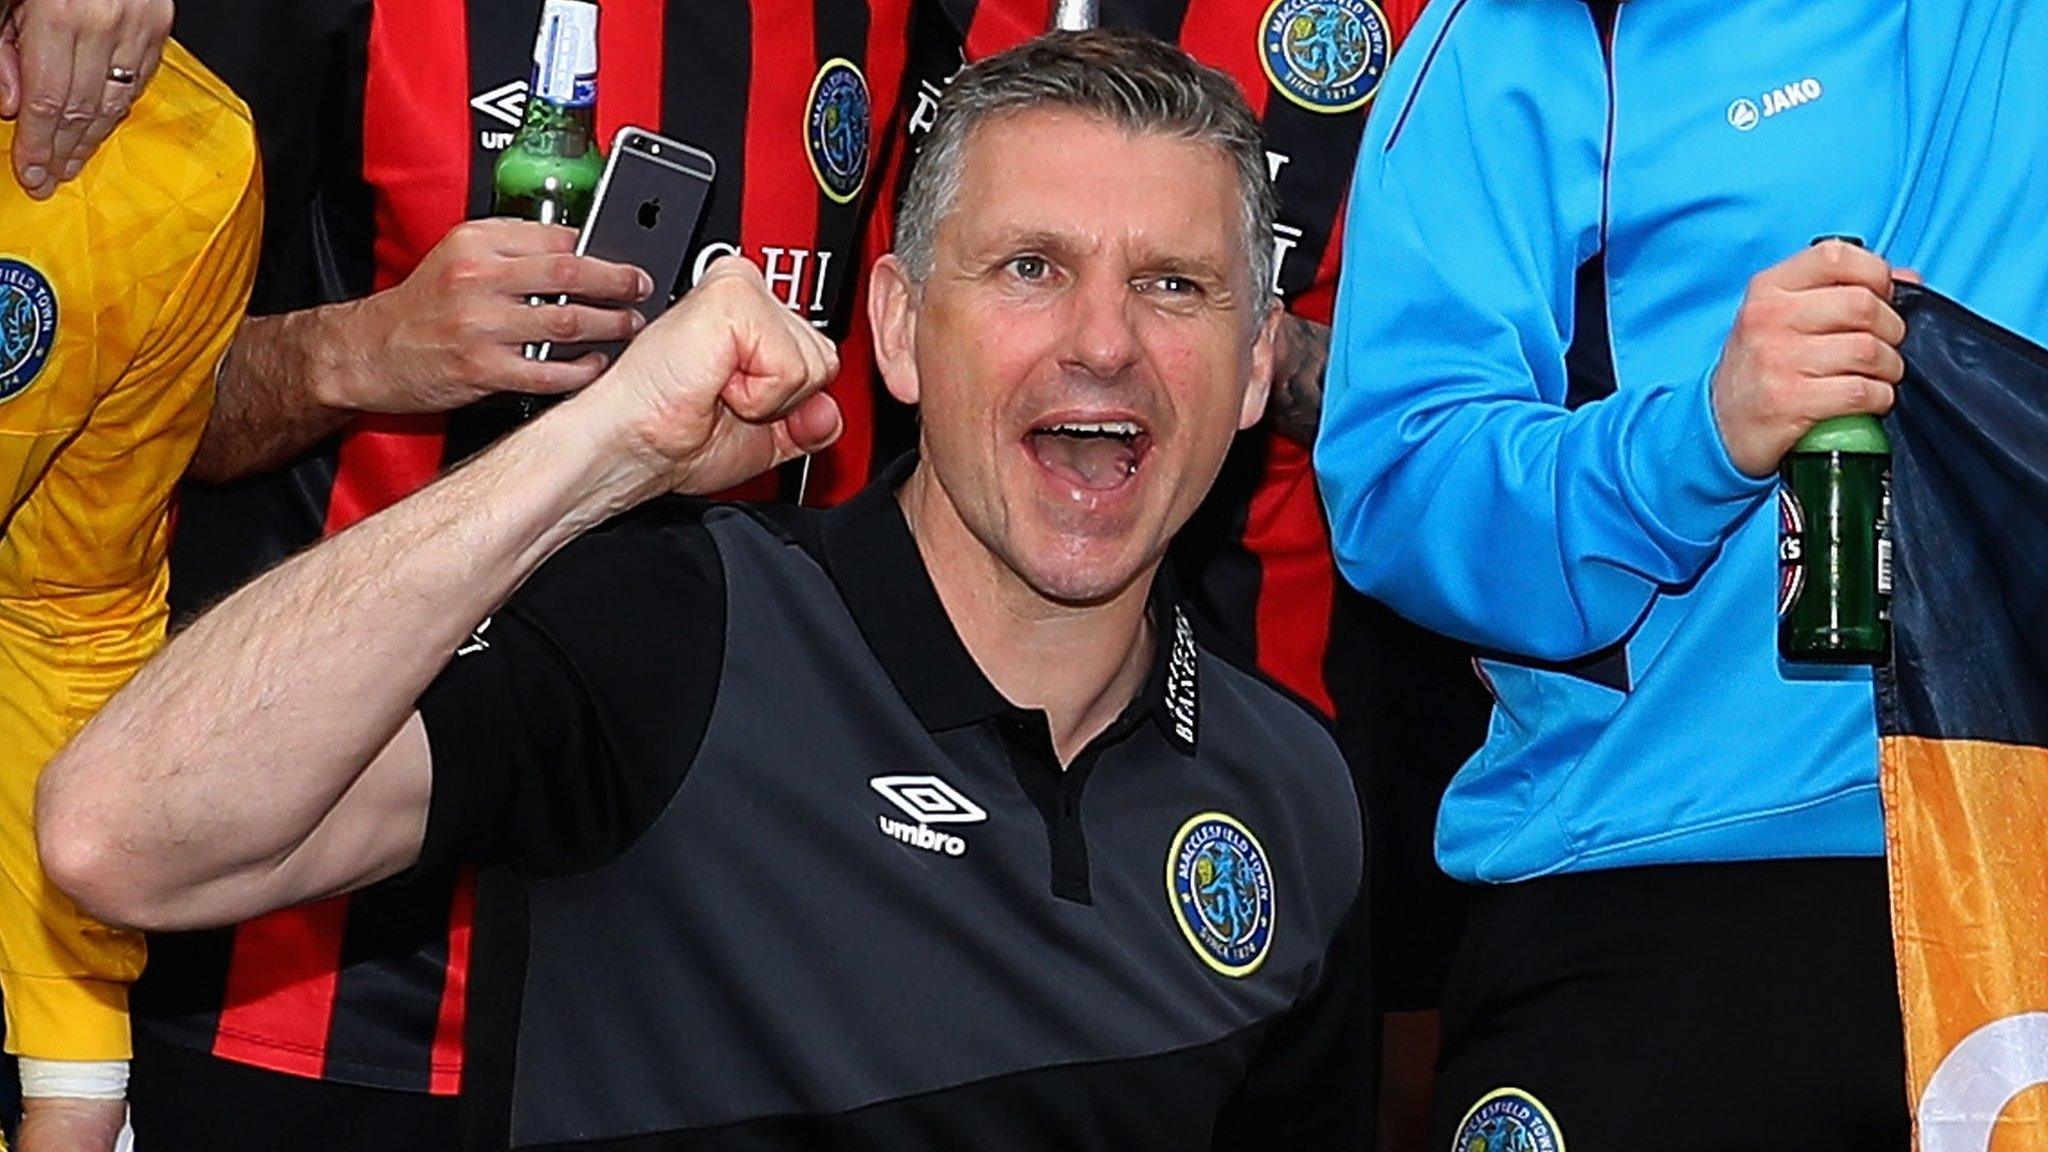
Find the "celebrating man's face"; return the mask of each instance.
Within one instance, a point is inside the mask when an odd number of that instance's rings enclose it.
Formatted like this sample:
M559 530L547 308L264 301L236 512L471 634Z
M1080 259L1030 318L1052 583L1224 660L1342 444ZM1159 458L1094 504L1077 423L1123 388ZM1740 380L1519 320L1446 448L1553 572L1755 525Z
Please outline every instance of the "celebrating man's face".
M922 446L953 515L997 561L996 576L1061 604L1095 603L1114 597L1147 572L1207 491L1236 432L1262 411L1271 348L1266 301L1252 282L1236 168L1218 147L1173 136L1131 132L1097 117L1055 107L1000 114L969 135L959 185L938 228L935 265L924 284L911 288L894 262L877 280L883 298L882 357L893 394L921 408Z

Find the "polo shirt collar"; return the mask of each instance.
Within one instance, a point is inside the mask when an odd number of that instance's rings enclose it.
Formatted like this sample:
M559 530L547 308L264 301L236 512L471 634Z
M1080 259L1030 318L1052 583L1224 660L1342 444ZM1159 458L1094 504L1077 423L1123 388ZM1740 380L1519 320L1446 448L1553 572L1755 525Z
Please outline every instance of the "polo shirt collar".
M826 567L871 650L926 729L934 732L967 726L1019 712L981 672L945 611L894 494L917 465L913 452L894 461L857 496L823 515L822 552ZM1149 715L1174 747L1193 756L1197 739L1199 694L1193 616L1181 599L1169 569L1162 564L1148 599L1158 641L1144 688L1109 731L1121 735L1135 720Z

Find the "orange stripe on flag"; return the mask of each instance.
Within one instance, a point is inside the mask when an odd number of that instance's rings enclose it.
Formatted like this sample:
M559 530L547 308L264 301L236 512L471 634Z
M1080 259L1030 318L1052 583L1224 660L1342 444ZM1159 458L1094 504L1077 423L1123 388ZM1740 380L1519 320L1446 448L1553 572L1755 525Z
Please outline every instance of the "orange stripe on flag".
M2048 748L1977 741L1888 736L1883 742L1883 784L1896 950L1907 1031L1908 1077L1922 1152L2048 1152Z

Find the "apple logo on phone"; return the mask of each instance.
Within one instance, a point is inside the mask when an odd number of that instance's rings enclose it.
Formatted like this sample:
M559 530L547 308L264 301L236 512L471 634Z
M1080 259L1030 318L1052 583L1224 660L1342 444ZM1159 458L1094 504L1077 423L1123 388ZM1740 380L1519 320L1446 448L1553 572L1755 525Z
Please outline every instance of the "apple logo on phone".
M658 197L643 202L639 207L636 220L641 228L651 230L657 227L658 217L661 209L660 201Z

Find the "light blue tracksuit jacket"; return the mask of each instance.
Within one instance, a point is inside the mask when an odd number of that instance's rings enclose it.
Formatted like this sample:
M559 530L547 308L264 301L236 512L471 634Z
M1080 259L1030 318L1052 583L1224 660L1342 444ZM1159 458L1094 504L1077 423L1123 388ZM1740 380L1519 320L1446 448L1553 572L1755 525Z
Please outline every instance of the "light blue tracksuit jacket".
M1852 234L1946 293L2039 341L2048 329L2048 0L1635 0L1621 5L1608 43L1580 0L1434 0L1395 61L1370 119L1352 190L1323 427L1315 456L1341 569L1355 585L1423 624L1481 646L1497 703L1486 744L1450 785L1437 830L1439 863L1458 878L1503 882L1562 871L1659 863L1882 853L1871 675L1786 666L1776 657L1777 534L1774 480L1745 477L1729 462L1712 415L1709 381L1749 279L1826 234ZM1612 393L1565 369L1574 339L1614 369Z

